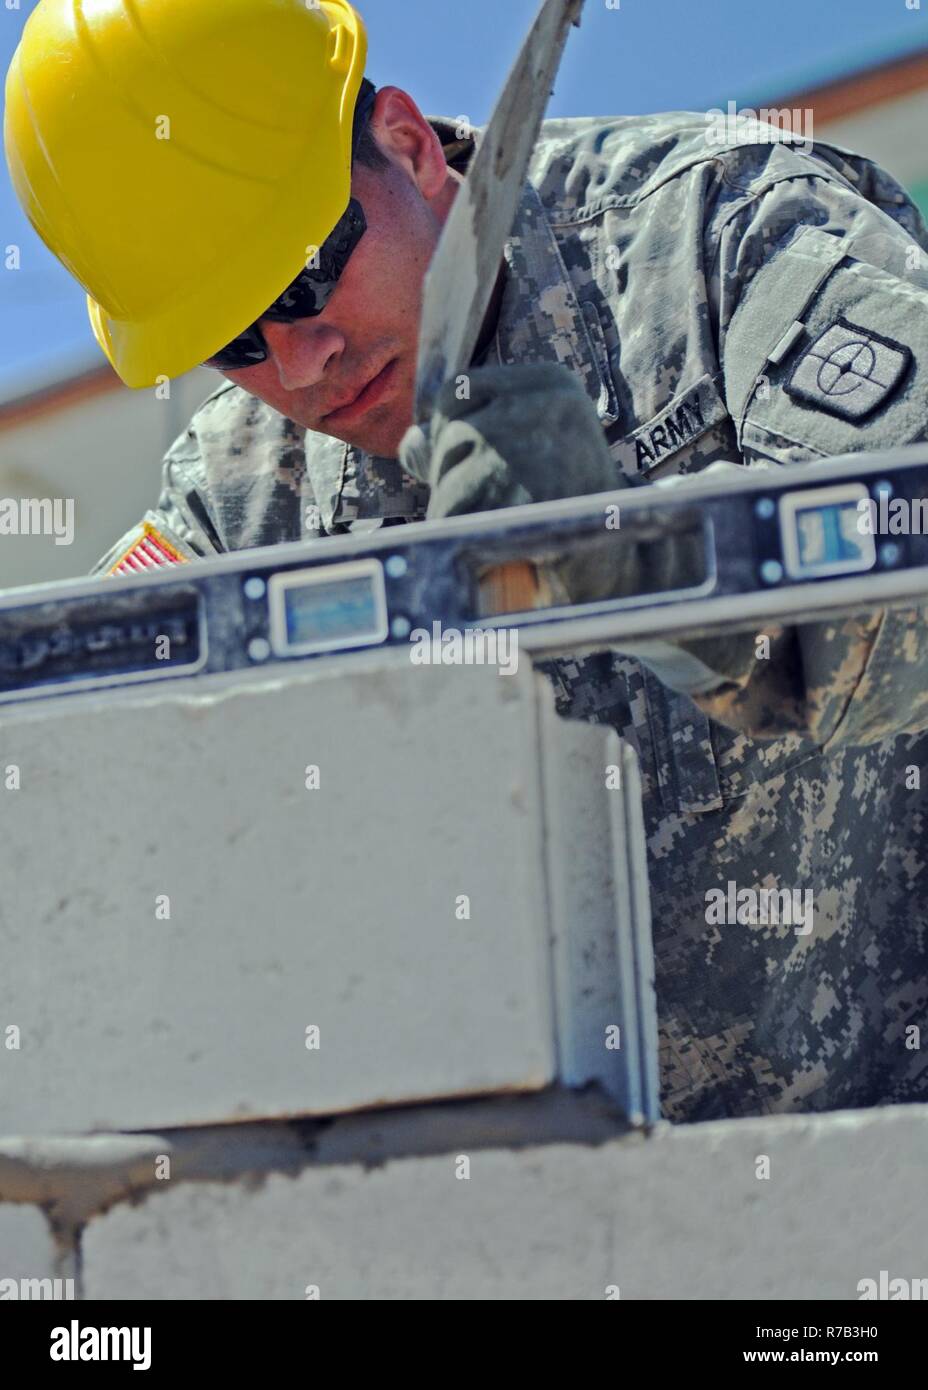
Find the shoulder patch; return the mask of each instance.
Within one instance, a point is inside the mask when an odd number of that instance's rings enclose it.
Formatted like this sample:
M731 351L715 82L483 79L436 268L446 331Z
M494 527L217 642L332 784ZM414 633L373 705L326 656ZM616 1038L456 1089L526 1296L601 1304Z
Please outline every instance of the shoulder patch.
M795 399L852 422L862 421L879 409L901 384L913 359L912 351L905 345L839 317L801 356L784 387L785 391Z
M190 558L181 552L152 522L144 521L135 530L130 544L107 572L107 576L139 574L168 565L188 563Z

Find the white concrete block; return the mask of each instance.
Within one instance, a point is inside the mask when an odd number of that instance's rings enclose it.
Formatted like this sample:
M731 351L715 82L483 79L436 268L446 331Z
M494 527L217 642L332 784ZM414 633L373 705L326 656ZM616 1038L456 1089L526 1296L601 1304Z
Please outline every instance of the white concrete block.
M552 933L560 1081L575 1088L596 1080L634 1123L659 1119L657 1022L647 883L646 843L641 813L640 784L635 755L610 728L558 718L546 679L538 675L547 840L548 899ZM646 956L638 970L638 953Z
M7 1281L14 1280L18 1285L22 1280L53 1279L56 1274L56 1248L45 1214L35 1206L0 1202L0 1299L5 1300L14 1296Z
M88 1224L82 1248L88 1298L303 1299L314 1285L323 1299L602 1299L617 1285L622 1299L858 1299L858 1282L881 1274L910 1279L927 1277L928 1219L923 1198L928 1106L830 1115L729 1121L634 1135L596 1146L559 1143L520 1150L488 1149L393 1161L368 1171L358 1165L308 1168L297 1179L272 1175L258 1191L240 1185L188 1183L154 1193L141 1207L119 1207ZM458 1178L461 1155L470 1159L470 1178Z
M556 1071L534 685L529 667L510 677L489 668L422 668L395 654L296 666L280 675L75 696L0 711L3 763L20 767L20 790L0 789L0 822L7 868L0 903L0 1045L13 1025L19 1045L4 1051L4 1129L10 1133L154 1127L293 1113L321 1113L436 1096L544 1086ZM319 787L306 789L306 768L319 768ZM319 1028L319 1050L307 1049L307 1028Z

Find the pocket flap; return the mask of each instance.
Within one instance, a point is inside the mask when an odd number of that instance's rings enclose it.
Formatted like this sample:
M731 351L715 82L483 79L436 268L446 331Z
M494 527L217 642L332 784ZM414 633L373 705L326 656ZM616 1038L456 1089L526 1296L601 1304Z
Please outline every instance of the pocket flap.
M728 410L740 434L747 406L765 366L794 323L801 319L809 301L838 263L846 257L848 247L844 238L809 226L794 241L757 272L737 308L728 329L725 350Z

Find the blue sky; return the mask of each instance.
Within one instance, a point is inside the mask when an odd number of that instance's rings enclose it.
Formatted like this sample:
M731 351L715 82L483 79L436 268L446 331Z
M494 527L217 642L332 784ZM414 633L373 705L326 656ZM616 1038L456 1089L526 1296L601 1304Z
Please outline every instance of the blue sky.
M621 0L587 0L582 28L573 32L549 111L551 115L633 114L666 109L707 109L734 100L740 105L769 103L801 86L928 43L928 0L915 11L900 0ZM371 39L368 72L378 85L390 82L408 88L427 113L465 116L477 125L485 121L540 0L357 0ZM0 399L101 361L87 322L82 291L46 251L20 213L3 164L0 168L0 250L13 242L23 248L20 272L0 271ZM8 0L0 0L0 59L4 72L35 0L19 0L19 9L7 9Z

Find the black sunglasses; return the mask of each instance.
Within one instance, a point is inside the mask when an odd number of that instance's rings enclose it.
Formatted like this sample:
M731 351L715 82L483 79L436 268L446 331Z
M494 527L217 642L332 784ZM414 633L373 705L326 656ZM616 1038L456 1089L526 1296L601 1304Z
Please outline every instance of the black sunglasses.
M330 298L344 270L366 229L367 225L361 204L352 199L333 231L313 256L312 261L277 298L261 317L276 322L288 323L320 314ZM203 364L218 370L241 370L267 360L269 352L261 330L256 322Z
M368 227L360 202L350 198L346 211L307 266L260 317L287 323L322 313L361 238ZM244 369L266 361L270 353L257 321L205 361L204 366L223 371ZM358 93L353 122L352 145L353 157L374 105L376 88L365 78Z

